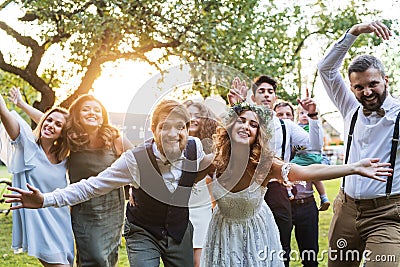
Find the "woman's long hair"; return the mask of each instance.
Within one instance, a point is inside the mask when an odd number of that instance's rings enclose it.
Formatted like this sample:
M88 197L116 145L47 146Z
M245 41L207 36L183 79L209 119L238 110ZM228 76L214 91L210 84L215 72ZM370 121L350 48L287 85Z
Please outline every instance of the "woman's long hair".
M274 153L271 150L269 146L272 136L272 131L270 125L272 118L272 113L263 107L259 106L254 106L247 103L245 104L238 104L239 108L232 107L225 119L224 126L217 127L217 132L214 136L215 156L214 161L214 165L217 171L217 177L221 176L222 173L226 171L227 167L232 156L242 156L240 155L231 155L231 140L230 136L232 133L232 129L238 118L242 113L249 110L255 113L259 121L259 127L257 131L257 136L254 143L250 146L249 153L249 157L247 165L247 169L253 176L257 168L257 174L261 174L260 180L264 180L270 169Z
M57 160L60 161L64 160L68 155L69 154L69 150L66 138L66 126L65 124L62 128L60 135L53 143L53 144L49 151L50 153L55 154ZM49 115L55 112L57 112L63 115L66 121L68 121L69 114L67 110L61 107L54 107L45 112L45 113L41 118L37 126L33 132L35 136L37 144L41 145L40 144L41 136L41 130L45 121Z
M84 102L89 101L96 101L101 107L103 122L99 129L98 135L102 140L105 148L109 149L113 149L114 145L114 140L120 136L118 129L113 126L109 124L108 114L103 104L97 99L93 95L86 94L82 95L73 102L69 108L70 116L66 126L67 138L68 144L71 151L78 151L83 149L87 149L90 141L88 134L80 123L80 111Z

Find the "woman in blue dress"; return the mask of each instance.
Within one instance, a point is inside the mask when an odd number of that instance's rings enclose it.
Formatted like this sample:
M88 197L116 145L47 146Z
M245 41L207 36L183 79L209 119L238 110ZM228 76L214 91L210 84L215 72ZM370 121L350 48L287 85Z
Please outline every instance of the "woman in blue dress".
M68 146L70 153L68 159L68 176L71 184L86 178L97 175L108 167L126 150L131 148L132 144L121 136L118 130L109 123L108 114L102 103L92 95L83 94L74 101L69 108L70 115L65 127ZM71 217L76 246L76 259L78 267L113 267L117 265L118 259L118 252L121 241L125 200L124 191L122 187L102 196L100 196L71 207ZM36 122L42 117L43 113L24 102L18 88L13 88L10 92L10 97L13 102L24 111Z
M68 114L67 110L60 108L52 108L43 116L34 132L26 122L14 111L10 112L7 108L4 100L0 95L0 113L2 125L0 129L1 141L1 159L7 166L9 171L12 175L12 183L14 187L27 189L26 183L33 184L43 191L50 192L58 188L63 188L67 186L66 171L66 158L68 151L64 130ZM69 208L64 206L62 209L20 210L13 212L12 241L12 247L16 253L23 251L36 258L45 266L72 266L74 259L74 243Z

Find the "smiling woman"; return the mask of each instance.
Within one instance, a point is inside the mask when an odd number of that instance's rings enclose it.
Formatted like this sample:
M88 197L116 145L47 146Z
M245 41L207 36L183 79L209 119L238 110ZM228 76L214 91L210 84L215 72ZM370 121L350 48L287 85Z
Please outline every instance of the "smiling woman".
M64 127L69 113L64 109L55 107L49 110L40 120L34 134L29 125L14 111L10 112L7 108L4 99L0 95L0 105L1 125L0 129L1 147L1 159L7 166L9 171L12 175L12 186L25 189L28 182L45 191L51 191L57 188L63 188L67 185L66 172L66 164L67 148ZM69 208L59 210L53 209L32 212L26 211L14 211L12 218L12 247L16 254L23 251L37 258L42 265L57 264L57 266L72 266L74 258L74 250L72 229Z
M122 139L118 130L109 123L108 114L102 103L91 95L82 95L72 103L69 109L70 117L66 127L68 142L70 149L68 174L72 184L101 172L109 166L121 155L124 150L131 147L129 143L122 144ZM118 259L118 253L124 216L124 193L123 188L117 188L103 195L71 207L72 225L75 237L77 254L77 264L85 266L116 266Z

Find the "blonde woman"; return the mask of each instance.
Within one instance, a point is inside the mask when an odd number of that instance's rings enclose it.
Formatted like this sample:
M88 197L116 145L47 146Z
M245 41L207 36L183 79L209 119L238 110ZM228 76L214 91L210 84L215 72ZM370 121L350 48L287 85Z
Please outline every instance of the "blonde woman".
M30 127L16 112L10 112L7 108L4 100L0 95L1 137L1 159L7 166L8 170L12 175L12 186L27 190L27 182L45 192L50 192L58 188L63 188L67 186L66 171L66 159L68 151L65 134L65 125L69 113L64 109L56 107L49 110L43 116L33 133ZM72 266L74 259L74 246L69 207L64 207L60 209L53 208L40 210L18 210L13 212L12 241L12 248L16 251L23 251L36 258L45 266Z

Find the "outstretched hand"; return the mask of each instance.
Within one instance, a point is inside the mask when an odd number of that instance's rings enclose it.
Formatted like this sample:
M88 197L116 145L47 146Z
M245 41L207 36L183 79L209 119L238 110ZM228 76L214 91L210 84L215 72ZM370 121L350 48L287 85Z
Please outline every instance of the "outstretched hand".
M385 40L389 40L390 36L392 36L392 34L388 27L386 25L379 21L373 21L375 22L363 23L357 24L353 26L352 27L348 32L356 36L357 36L364 33L375 33L375 35Z
M247 86L245 81L241 81L239 77L236 77L232 82L232 86L227 96L228 101L231 106L238 102L242 102L246 101L246 98L248 90Z
M28 184L27 185L27 186L30 191L27 191L19 188L11 187L6 188L11 191L18 193L16 194L6 194L2 195L6 198L6 203L21 203L20 205L12 206L10 210L14 210L24 208L37 209L42 207L43 206L44 198L43 194L36 188Z
M392 176L393 169L389 168L390 164L391 163L387 163L379 162L380 158L365 158L355 163L356 169L357 174L377 180L385 182L387 180L380 177L383 176Z

